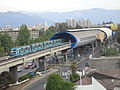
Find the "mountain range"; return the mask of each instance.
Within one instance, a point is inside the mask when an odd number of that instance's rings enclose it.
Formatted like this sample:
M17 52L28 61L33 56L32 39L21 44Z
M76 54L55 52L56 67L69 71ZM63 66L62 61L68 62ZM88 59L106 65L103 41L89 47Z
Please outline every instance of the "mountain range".
M104 22L102 21L108 22L106 21L111 21L115 22L120 23L120 10L110 10L98 8L94 8L92 9L84 10L80 10L65 12L30 12L26 11L12 12L11 11L5 12L0 12L0 27L2 27L9 24L10 25L14 27L16 26L20 26L22 24L31 25L40 24L44 22L45 21L47 21L49 25L54 24L56 22L62 22L66 20L66 19L73 18L77 20L80 20L82 18L87 18L91 20L93 24L96 24Z

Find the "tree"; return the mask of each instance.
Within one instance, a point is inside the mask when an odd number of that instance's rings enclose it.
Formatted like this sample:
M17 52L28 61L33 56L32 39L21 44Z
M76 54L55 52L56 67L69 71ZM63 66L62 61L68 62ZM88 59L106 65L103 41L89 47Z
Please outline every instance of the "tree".
M71 74L70 75L70 80L71 82L75 82L75 81L79 80L79 75L77 73L73 73Z
M74 90L73 86L75 85L73 83L64 81L60 76L61 75L55 74L51 74L48 78L46 88L46 90Z
M5 54L4 48L1 44L1 41L0 44L0 56L4 56Z
M112 48L108 48L104 49L102 52L101 50L101 55L106 56L116 56L118 52L117 53L116 49Z
M56 28L54 26L50 26L52 27L49 27L49 29L43 32L40 32L40 36L36 39L35 38L35 42L40 42L48 40L50 37L51 36L56 32Z
M56 27L52 26L50 27L49 28L46 32L45 32L47 36L48 34L48 38L54 34L55 32L56 34Z
M77 64L76 62L72 62L70 66L72 70L72 73L76 73L77 67L76 63Z
M63 89L61 90L74 90L74 86L73 88L74 84L73 83L65 81L63 84L64 84L63 87Z
M67 23L60 23L58 29L57 27L57 31L64 31L70 28L68 27Z
M9 72L5 71L1 73L0 76L0 86L8 86L10 84L15 82L15 80L14 76L11 76L13 75Z
M26 25L22 25L20 28L20 30L18 34L18 36L16 42L19 46L29 44L30 40L30 34L29 30L28 30Z
M6 33L5 34L1 34L0 37L1 48L3 52L7 53L9 53L11 48L14 46L10 36ZM3 51L3 50L4 50L5 51Z
M120 43L120 32L118 32L117 37L117 42Z

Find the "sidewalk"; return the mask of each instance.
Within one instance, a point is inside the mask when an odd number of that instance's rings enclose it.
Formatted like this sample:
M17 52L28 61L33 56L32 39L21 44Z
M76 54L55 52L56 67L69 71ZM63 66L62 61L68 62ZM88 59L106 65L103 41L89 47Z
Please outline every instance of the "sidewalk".
M32 78L28 81L21 84L20 85L12 86L4 90L23 90L30 85L35 82L41 79L42 78L47 76L59 70L55 69L52 69L52 70L45 74L40 75L42 76L38 75L33 76L33 78Z

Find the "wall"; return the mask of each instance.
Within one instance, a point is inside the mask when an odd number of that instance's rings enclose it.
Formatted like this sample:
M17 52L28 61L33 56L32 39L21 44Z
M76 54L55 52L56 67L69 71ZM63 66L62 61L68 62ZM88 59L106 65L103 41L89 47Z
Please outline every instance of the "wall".
M98 69L107 70L119 70L120 68L120 59L111 59L107 60L105 59L102 59L98 60L90 60L90 67L94 69Z

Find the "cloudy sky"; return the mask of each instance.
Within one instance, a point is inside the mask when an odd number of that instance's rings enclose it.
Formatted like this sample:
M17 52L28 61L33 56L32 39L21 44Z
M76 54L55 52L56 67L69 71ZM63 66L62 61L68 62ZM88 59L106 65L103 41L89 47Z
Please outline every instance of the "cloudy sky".
M9 11L42 11L40 12L49 11L54 11L61 12L75 10L80 10L94 8L101 8L113 10L114 9L120 9L120 0L0 0L0 11L4 12Z

